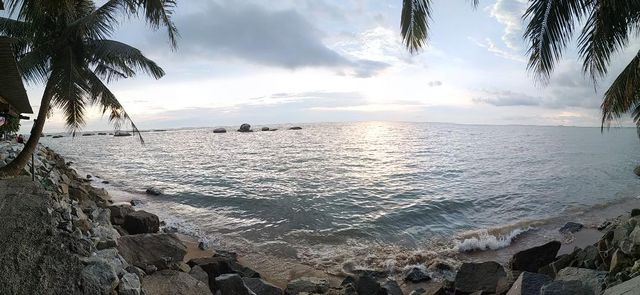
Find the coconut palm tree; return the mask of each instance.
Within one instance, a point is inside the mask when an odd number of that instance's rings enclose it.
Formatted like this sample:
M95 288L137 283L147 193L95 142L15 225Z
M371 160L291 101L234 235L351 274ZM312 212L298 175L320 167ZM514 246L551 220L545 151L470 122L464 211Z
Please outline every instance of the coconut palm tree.
M544 83L548 82L557 62L562 58L563 53L573 38L577 36L577 49L583 64L583 72L596 83L608 74L612 56L628 47L630 38L638 36L640 25L640 0L530 0L529 5L523 17L528 23L523 36L528 44L529 61L527 68L534 73L538 80ZM601 107L602 115L601 128L609 126L612 121L630 112L635 122L640 129L640 52L638 52L605 92ZM408 51L414 52L424 47L428 36L428 28L430 12L430 0L404 0L401 21L402 34ZM474 0L474 5L479 4Z
M140 135L135 125L123 107L106 85L113 80L133 77L141 71L159 80L164 74L163 69L142 54L140 50L126 44L110 39L117 26L119 17L130 17L143 16L154 30L166 26L172 47L176 45L177 31L171 20L171 13L176 4L174 0L110 0L98 8L92 0L6 0L5 4L10 14L10 18L0 18L0 34L14 39L18 65L24 80L30 83L45 84L38 114L31 131L31 135L24 148L12 162L0 169L0 174L5 176L16 175L24 168L36 147L48 116L54 108L62 110L68 128L74 135L84 124L86 107L95 106L100 108L103 114L108 114L109 121L119 128L122 124L129 123L134 132Z

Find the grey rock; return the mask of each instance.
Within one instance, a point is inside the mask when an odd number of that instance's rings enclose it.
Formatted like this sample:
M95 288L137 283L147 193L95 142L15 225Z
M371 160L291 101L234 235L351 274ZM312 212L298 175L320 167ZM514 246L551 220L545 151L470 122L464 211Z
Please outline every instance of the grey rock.
M414 267L406 274L404 280L409 282L416 283L423 282L431 280L431 277L420 269L421 268Z
M570 267L568 267L559 271L556 277L556 281L580 281L586 290L590 290L592 294L601 294L605 287L606 279L609 272L603 271L598 271L590 269Z
M511 259L509 263L510 269L520 271L537 272L540 268L553 262L561 246L561 243L557 241L553 241L544 245L521 251L515 254Z
M634 173L638 176L640 176L640 166L638 166L634 169Z
M409 294L412 295L423 295L427 294L427 292L424 288L421 288L414 290Z
M131 212L125 216L123 227L127 232L134 235L138 234L151 233L157 233L159 230L160 222L158 216L154 214L141 210L139 211Z
M142 279L142 289L145 294L162 295L213 295L209 289L208 285L200 281L185 273L172 270L163 270L157 272Z
M225 133L228 131L224 128L217 128L213 130L213 133Z
M249 132L253 131L251 129L251 125L250 125L246 123L242 124L238 130L240 132Z
M90 262L82 271L82 283L86 294L91 294L110 295L120 283L116 272L109 263L101 259L97 259Z
M552 278L552 279L556 277L557 273L562 269L571 265L574 260L574 255L569 254L565 254L565 255L558 256L556 260L548 265L540 268L538 271L538 273L544 274Z
M283 295L283 290L261 279L257 278L242 278L245 284L251 291L257 295Z
M613 275L617 274L625 268L633 265L633 261L619 249L617 249L612 256L610 266L609 272Z
M125 220L125 217L129 214L133 212L134 212L134 210L131 205L125 204L121 204L123 205L116 205L107 207L110 211L110 220L113 225L123 225Z
M104 226L110 226L111 224L111 212L109 209L101 208L98 207L93 210L90 215L91 218L94 222Z
M580 281L553 281L549 283L542 286L540 293L542 295L593 295L589 291L585 289Z
M329 284L326 280L318 278L308 277L304 277L289 282L285 290L285 295L298 295L302 293L323 294L327 294L329 291Z
M120 238L120 234L116 230L110 226L98 226L91 228L91 232L92 236L96 239L95 247L99 250L117 247L118 245L118 239Z
M639 276L605 290L604 295L640 295L640 276Z
M198 265L194 265L191 269L189 273L190 275L199 280L207 284L209 284L209 278L206 272Z
M237 274L224 274L215 278L215 284L216 294L220 293L222 295L249 295L253 294L245 284L241 277Z
M455 282L455 287L457 291L465 293L471 293L479 291L490 293L496 293L502 291L507 291L507 275L503 267L499 264L495 262L485 262L483 263L463 263L456 275Z
M381 284L381 289L388 295L404 295L404 294L397 282L393 280L386 280L385 282Z
M261 131L268 131L271 129L268 127L263 127L262 126Z
M163 194L162 190L161 190L158 188L154 187L150 187L145 190L146 194L151 195L158 196Z
M631 210L630 216L633 217L640 216L640 208L635 208Z
M506 295L540 295L540 290L543 285L553 280L550 277L546 275L528 272L522 272L518 278L514 283L509 291Z
M294 126L295 127L290 127L289 130L302 130L302 127Z
M122 276L120 283L118 287L118 295L140 295L141 291L141 285L139 277L135 274L127 273Z
M559 229L559 232L564 234L575 233L583 229L584 225L579 223L571 222L567 222L566 224Z
M103 261L109 264L114 271L115 271L118 276L121 276L126 273L126 269L130 266L118 253L117 249L104 249L106 250L101 250L94 253L87 259L88 263L95 261Z
M147 275L146 274L144 270L138 267L131 265L130 265L125 268L126 272L132 273L137 275L140 278L142 278Z
M174 234L142 234L136 235L123 236L118 241L118 251L129 264L145 269L149 265L154 265L160 270L168 268L171 262L176 262L183 261L187 248Z

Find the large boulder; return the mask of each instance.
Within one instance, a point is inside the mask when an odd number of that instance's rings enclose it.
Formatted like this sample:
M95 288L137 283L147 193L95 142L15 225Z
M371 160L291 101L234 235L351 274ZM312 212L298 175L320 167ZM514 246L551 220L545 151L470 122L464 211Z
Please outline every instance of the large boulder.
M224 274L215 278L216 294L225 295L252 295L253 292L245 285L241 277L237 274Z
M113 227L109 226L98 226L91 228L91 233L95 240L95 247L100 250L117 247L118 243L117 241L121 236Z
M185 273L172 270L163 270L142 278L142 289L146 294L161 295L213 295L206 284Z
M136 274L127 273L122 276L120 283L118 287L118 295L141 295L141 284L139 278Z
M191 267L189 274L195 278L207 284L209 284L209 280L208 275L199 265L193 265L195 266Z
M251 125L250 125L246 123L242 124L238 130L240 132L249 132L253 131L251 129Z
M419 268L418 267L413 267L410 271L409 270L405 276L404 281L415 283L423 282L431 280L431 277Z
M257 278L243 278L245 285L254 293L258 295L283 295L283 290L261 279Z
M160 222L158 216L154 214L141 210L130 213L125 216L123 227L128 233L132 234L157 233L159 230Z
M187 263L190 267L194 268L199 267L207 274L210 288L213 293L215 290L215 278L219 276L224 274L235 273L230 265L231 259L227 257L211 257L207 258L200 258L192 259Z
M511 259L509 263L510 269L517 271L537 272L540 268L553 262L561 246L561 243L557 241L553 241L544 245L532 248L516 253Z
M131 205L127 204L120 204L122 205L117 205L109 206L108 208L110 211L111 223L114 225L123 225L125 220L125 217L129 214L133 212L134 212L134 210Z
M560 270L569 266L574 262L574 254L563 254L565 255L558 256L555 261L554 261L548 265L541 267L538 271L538 273L544 274L552 278L554 278Z
M589 290L584 288L584 287L580 281L552 281L542 286L540 291L540 295L595 295Z
M585 289L591 290L591 294L601 294L605 287L608 272L604 271L598 271L590 269L570 267L568 267L559 271L556 277L556 281L580 281Z
M323 279L310 277L304 277L289 282L285 290L284 295L297 295L306 293L317 294L327 294L330 287L328 281Z
M636 295L640 294L640 276L634 278L630 280L617 285L605 290L604 295Z
M86 294L107 295L111 295L118 285L119 281L117 273L109 263L100 259L95 259L97 260L90 261L87 266L83 269L81 275L82 275L83 287Z
M528 272L522 272L518 278L514 283L509 291L506 295L540 295L540 290L544 284L545 284L553 280L550 277L546 275Z
M342 288L347 294L351 292L352 294L354 291L358 294L381 294L384 292L382 288L375 278L371 276L365 275L360 275L362 276L354 277L350 276L344 279L341 285Z
M187 247L173 234L143 234L141 235L131 235L121 237L118 241L118 250L124 259L129 263L142 269L147 269L147 266L153 265L160 270L168 268L172 262L179 262L183 260L187 252Z
M464 293L471 293L479 291L490 293L496 293L506 291L508 287L507 278L507 274L502 266L496 262L486 262L482 263L463 263L455 277L455 287L456 291Z

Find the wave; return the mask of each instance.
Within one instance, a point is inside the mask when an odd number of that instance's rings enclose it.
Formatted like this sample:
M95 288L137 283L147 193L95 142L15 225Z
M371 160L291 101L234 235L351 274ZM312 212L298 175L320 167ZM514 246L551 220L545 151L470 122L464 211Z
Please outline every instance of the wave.
M521 235L533 229L531 226L527 228L518 228L514 229L505 235L494 235L485 230L480 231L477 236L465 239L461 241L457 241L454 249L460 252L485 251L490 250L498 250L510 246L513 241Z

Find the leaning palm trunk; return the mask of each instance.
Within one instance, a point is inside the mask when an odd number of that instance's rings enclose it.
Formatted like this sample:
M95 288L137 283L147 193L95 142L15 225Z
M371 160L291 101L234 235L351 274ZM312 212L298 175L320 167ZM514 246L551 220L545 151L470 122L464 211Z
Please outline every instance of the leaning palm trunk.
M35 151L42 133L50 106L51 99L51 95L49 91L45 90L40 106L37 119L35 121L31 131L30 136L23 149L14 160L0 169L0 177L6 177L19 175L26 165Z

